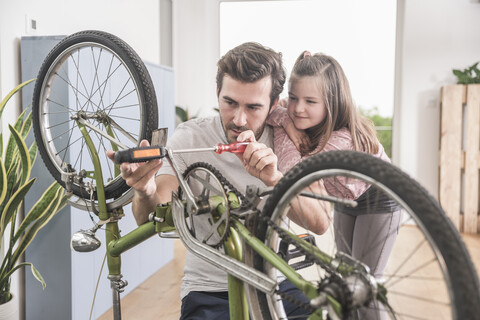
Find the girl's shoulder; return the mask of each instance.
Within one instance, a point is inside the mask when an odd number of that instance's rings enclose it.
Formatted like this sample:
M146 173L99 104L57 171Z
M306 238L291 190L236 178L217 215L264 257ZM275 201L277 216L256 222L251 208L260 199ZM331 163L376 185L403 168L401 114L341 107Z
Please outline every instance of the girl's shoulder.
M333 131L328 141L323 150L323 151L342 150L352 150L354 149L353 140L350 131L346 128L342 128L339 130Z
M272 126L282 126L287 122L289 118L288 113L286 108L280 106L276 106L270 113L267 118L267 124L271 125Z

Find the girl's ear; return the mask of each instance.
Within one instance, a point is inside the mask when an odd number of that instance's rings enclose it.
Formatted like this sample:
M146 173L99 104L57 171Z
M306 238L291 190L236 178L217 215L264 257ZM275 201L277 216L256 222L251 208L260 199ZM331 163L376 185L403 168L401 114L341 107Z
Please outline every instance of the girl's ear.
M219 91L218 87L216 87L216 91L217 99L219 96Z

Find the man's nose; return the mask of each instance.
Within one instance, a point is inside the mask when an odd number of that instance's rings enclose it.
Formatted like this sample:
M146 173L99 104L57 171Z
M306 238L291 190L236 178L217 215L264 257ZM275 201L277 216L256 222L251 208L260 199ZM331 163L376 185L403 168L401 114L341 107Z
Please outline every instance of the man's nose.
M238 108L235 113L234 119L233 120L234 124L238 127L245 126L247 122L246 121L246 114L243 109L244 108Z

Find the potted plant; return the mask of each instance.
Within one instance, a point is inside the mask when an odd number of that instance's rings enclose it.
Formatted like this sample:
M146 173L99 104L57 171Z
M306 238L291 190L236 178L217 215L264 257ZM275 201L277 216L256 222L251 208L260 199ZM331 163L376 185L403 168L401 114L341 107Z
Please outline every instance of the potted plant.
M30 211L21 218L19 212L25 196L37 178L30 178L31 169L37 154L37 147L34 141L28 149L25 140L32 126L31 111L27 114L25 109L13 125L8 125L10 136L4 149L3 142L3 132L0 132L0 156L0 237L4 256L0 266L0 309L3 304L7 304L13 298L10 291L11 277L14 272L23 267L29 267L33 275L45 289L45 282L38 270L29 262L19 262L23 254L40 229L48 223L56 213L65 206L67 198L62 187L56 182L49 186ZM0 120L7 103L11 97L26 85L35 80L33 79L21 84L9 93L0 103ZM16 307L18 311L18 302Z
M457 84L476 84L480 83L480 70L478 67L479 62L475 62L472 66L468 67L463 70L455 69L452 70L453 74L457 77Z

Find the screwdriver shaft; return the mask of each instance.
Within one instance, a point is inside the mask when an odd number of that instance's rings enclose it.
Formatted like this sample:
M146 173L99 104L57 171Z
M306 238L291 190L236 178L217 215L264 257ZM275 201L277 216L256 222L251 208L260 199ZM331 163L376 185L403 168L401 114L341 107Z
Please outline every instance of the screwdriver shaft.
M214 151L216 151L218 148L216 146L215 147L201 148L186 149L172 150L172 152L173 154L180 153L199 152Z

